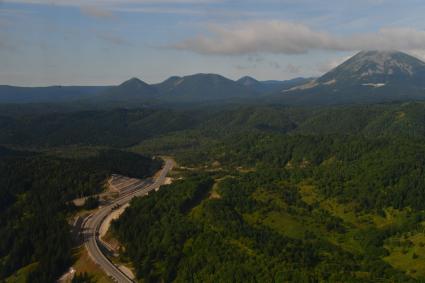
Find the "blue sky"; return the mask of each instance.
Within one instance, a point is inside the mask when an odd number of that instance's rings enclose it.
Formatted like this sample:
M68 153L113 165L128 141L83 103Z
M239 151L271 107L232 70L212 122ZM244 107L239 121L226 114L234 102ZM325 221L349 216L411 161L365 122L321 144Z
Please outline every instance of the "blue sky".
M425 59L425 22L422 17L425 12L425 1L413 0L338 0L265 0L261 1L245 0L18 0L0 0L0 84L31 86L36 85L93 85L116 84L135 76L151 83L161 81L172 75L184 75L202 72L207 73L218 73L233 79L248 75L261 79L287 79L300 76L318 76L362 49L395 49L404 51Z

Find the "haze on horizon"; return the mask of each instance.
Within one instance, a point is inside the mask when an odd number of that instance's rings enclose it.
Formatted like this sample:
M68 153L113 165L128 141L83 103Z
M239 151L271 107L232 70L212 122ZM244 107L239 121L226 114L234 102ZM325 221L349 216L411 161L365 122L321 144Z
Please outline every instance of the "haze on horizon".
M28 86L63 85L108 85L120 83L131 77L138 77L150 83L159 82L173 75L184 75L196 73L218 73L233 79L246 75L261 79L288 79L301 76L317 76L331 69L359 50L370 49L388 49L405 51L421 59L425 59L425 23L422 19L425 8L425 2L417 0L362 0L356 1L270 0L258 1L244 0L101 0L2 0L0 6L0 84Z

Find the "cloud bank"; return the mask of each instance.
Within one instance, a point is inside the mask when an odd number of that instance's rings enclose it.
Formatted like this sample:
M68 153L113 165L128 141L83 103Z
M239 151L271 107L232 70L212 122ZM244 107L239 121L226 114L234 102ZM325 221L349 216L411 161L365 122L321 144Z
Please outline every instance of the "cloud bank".
M256 21L233 24L219 25L210 25L206 34L196 36L172 45L172 48L191 51L202 54L233 55L239 55L257 53L290 54L304 54L313 50L346 51L352 51L368 49L413 50L418 50L425 49L425 31L409 28L384 28L376 32L370 33L355 34L348 36L336 36L324 31L320 31L314 30L305 25L281 21Z
M77 6L87 6L85 5L94 6L112 6L124 4L163 4L161 3L170 4L200 3L221 2L218 0L4 0L0 2L11 3L33 4L52 5Z

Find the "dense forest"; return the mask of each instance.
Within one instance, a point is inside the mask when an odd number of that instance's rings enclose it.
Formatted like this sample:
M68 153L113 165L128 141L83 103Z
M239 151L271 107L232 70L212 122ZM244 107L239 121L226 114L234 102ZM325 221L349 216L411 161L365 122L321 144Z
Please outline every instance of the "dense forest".
M411 282L424 280L425 239L423 235L424 227L425 180L424 169L424 103L397 104L316 108L245 107L226 110L204 121L197 127L145 140L132 149L142 152L157 152L174 155L180 163L191 168L204 168L220 176L213 176L218 188L211 190L220 197L211 199L207 198L189 211L169 214L169 208L153 213L153 217L172 218L191 233L170 239L168 225L161 228L151 226L149 216L145 216L137 226L130 226L129 218L134 219L149 207L149 201L160 203L174 197L173 203L179 203L179 193L185 185L178 184L149 199L139 200L114 226L117 235L125 244L128 256L135 264L138 276L150 282L164 281L187 282L283 282ZM285 257L276 259L267 254L268 249L257 242L264 238L265 230L284 239L266 240ZM299 252L304 260L304 247L309 247L311 263L305 266L296 260ZM165 247L172 247L173 255L164 254ZM287 247L288 243L295 247L292 251ZM157 246L154 250L145 248Z
M424 220L425 214L418 212L405 217L403 224L377 229L372 224L363 228L355 227L326 211L318 204L308 204L299 192L295 183L289 182L291 173L268 169L234 176L192 176L167 187L149 197L134 200L131 206L120 219L113 224L114 233L125 245L125 256L129 257L135 265L137 276L147 282L329 282L412 282L416 280L393 268L381 258L388 253L383 247L385 239L402 231L420 229L420 222ZM358 247L354 249L349 247L353 234ZM218 185L212 187L212 177L221 177Z
M0 148L0 236L2 240L0 244L0 279L5 278L18 269L33 263L27 282L54 282L68 266L72 260L71 249L73 244L67 218L76 209L70 201L75 198L101 192L104 188L104 180L114 172L136 177L146 177L155 172L161 165L160 161L134 154L116 150L102 150L89 157L81 158L69 158L57 157L50 154L23 152Z
M231 134L245 132L326 135L336 134L359 135L368 137L385 136L402 136L416 139L425 137L425 102L408 102L387 104L328 107L288 107L276 105L258 105L200 106L189 108L155 108L96 110L75 111L65 110L52 113L49 106L37 106L31 105L19 107L19 111L13 107L0 106L1 111L0 118L0 144L44 148L72 145L127 147L141 143L146 148L152 140L156 147L151 150L161 150L160 145L168 145L168 149L173 152L182 147L192 147L197 144L218 141ZM164 139L162 143L156 143L160 138Z
M106 177L114 172L133 177L144 177L157 170L161 163L128 151L147 155L171 155L183 168L176 173L179 180L144 198L134 200L120 219L113 224L113 234L123 243L122 258L131 261L137 276L148 282L418 282L425 280L425 176L425 102L383 104L328 107L289 107L273 105L229 105L225 107L165 109L155 108L51 112L44 114L39 108L4 112L0 118L0 143L8 147L0 147L0 236L3 240L0 245L0 279L25 266L31 266L28 280L34 282L51 282L72 262L70 233L67 218L77 210L68 202L75 198L99 192ZM80 274L75 281L91 280L91 274Z

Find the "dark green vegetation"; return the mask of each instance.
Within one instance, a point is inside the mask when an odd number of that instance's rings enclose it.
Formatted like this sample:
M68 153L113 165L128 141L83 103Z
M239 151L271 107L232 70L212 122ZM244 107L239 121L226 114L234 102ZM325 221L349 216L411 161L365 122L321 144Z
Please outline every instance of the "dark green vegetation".
M9 171L1 170L9 185L2 190L2 228L1 237L8 240L1 249L3 276L31 263L36 263L31 277L48 281L59 273L70 259L67 243L70 231L64 218L76 210L68 204L71 199L96 192L100 181L112 172L133 176L148 175L149 168L135 165L140 157L119 151L91 155L92 146L124 148L150 155L164 154L174 156L180 165L192 168L182 173L184 179L144 199L135 200L122 219L114 224L115 233L126 246L125 257L132 261L138 276L148 281L207 282L283 282L415 282L425 277L425 240L424 236L425 181L423 169L425 165L425 102L329 107L236 106L201 108L154 108L99 110L41 114L39 109L33 112L24 108L23 115L11 110L0 118L0 143L10 147L0 149L0 153ZM52 255L45 239L52 243L60 242L64 246ZM33 238L28 238L28 220L44 229L32 232ZM15 148L43 151L37 154L20 151ZM43 274L43 266L50 266L51 274ZM94 208L97 204L94 198L87 205Z
M71 283L93 283L95 282L90 275L86 273L81 273L83 274L76 274L72 280Z
M411 138L425 138L424 112L425 104L418 102L358 106L345 106L326 108L309 108L305 107L291 108L280 106L233 106L208 108L182 109L153 109L149 108L81 111L62 113L39 114L40 110L36 110L35 114L19 115L15 113L0 116L0 144L31 147L54 147L68 145L94 145L126 147L145 141L155 140L155 145L160 146L166 144L175 152L180 147L174 143L182 139L181 147L190 147L206 141L222 141L230 135L242 132L279 133L310 135L359 135L368 137L385 136L401 136ZM164 142L156 143L163 136ZM22 111L26 112L26 107L21 106Z
M136 177L146 177L157 171L161 163L139 155L116 150L102 150L84 158L67 158L44 154L23 152L8 150L0 147L0 239L0 279L4 279L20 268L34 263L35 265L28 274L26 281L33 282L54 282L69 265L72 261L71 250L73 244L67 217L76 210L71 201L76 198L102 192L104 181L113 173L123 174Z
M323 208L319 202L306 203L296 183L300 176L290 170L261 169L255 172L221 178L217 186L211 188L211 176L193 176L167 187L149 197L135 200L119 221L113 223L114 232L126 246L125 255L133 261L138 276L148 282L253 282L415 282L413 278L392 267L382 259L388 252L382 247L385 239L402 231L418 229L425 215L417 212L405 217L403 224L395 224L379 229L369 225L361 228L345 221ZM208 197L207 190L215 191L216 197ZM352 242L357 245L356 249L351 248Z
M146 138L159 135L165 132L169 132L184 129L195 124L196 120L187 113L172 111L166 111L147 109L125 110L127 109L118 109L116 110L90 111L83 111L67 113L58 113L42 115L8 116L0 116L0 144L7 144L34 147L46 147L70 145L103 145L123 147L133 145Z
M221 144L203 148L198 152L182 154L182 160L188 161L193 164L202 157L205 162L211 164L215 162L230 168L240 166L248 168L293 168L304 179L313 179L322 193L326 196L337 196L342 201L355 201L360 209L383 208L390 206L397 208L404 208L425 209L425 177L424 173L425 161L424 157L425 149L423 142L414 142L403 140L389 140L385 138L358 138L350 136L343 137L333 136L290 136L271 134L242 134L231 137Z
M130 226L129 220L149 208L148 202L162 202L174 197L173 203L179 203L179 194L192 185L178 184L157 195L135 202L134 209L114 226L118 236L132 252L127 254L137 267L139 276L151 281L206 282L284 281L299 282L411 282L425 280L425 240L422 234L425 228L425 184L424 133L425 105L420 103L315 108L245 107L227 110L207 119L195 128L144 141L134 150L160 152L175 155L181 164L194 168L206 168L217 172L213 177L218 185L213 191L211 199L206 198L198 205L194 205L190 211L168 214L169 208L140 220L146 226ZM169 238L168 224L150 235L151 223L155 217L176 219L189 233L177 238ZM161 252L166 247L173 247L172 264L168 262L170 256ZM304 247L309 247L309 263L302 262L298 256L305 260ZM159 248L146 252L141 244ZM260 233L270 233L277 236L272 240ZM274 249L260 245L263 240L271 244ZM268 254L270 249L279 254ZM142 235L135 239L128 236Z
M195 177L172 186L165 187L157 193L143 201L133 201L129 210L125 214L122 220L113 224L116 230L119 230L125 243L129 244L127 248L129 257L137 263L137 274L141 277L150 278L158 280L163 276L168 282L174 278L177 271L179 262L182 257L182 252L183 246L188 238L193 233L194 228L191 224L185 217L188 212L203 199L212 185L212 179L199 177ZM131 224L134 229L128 229Z
M84 196L90 196L82 209L93 209L99 205L99 199L94 195L102 191L104 180L113 173L146 178L158 169L162 163L124 150L153 155L172 155L183 167L180 172L182 179L145 198L134 200L121 219L113 223L113 231L125 246L124 258L132 262L138 277L150 282L414 282L425 281L425 103L408 101L424 98L425 64L401 52L360 52L334 70L315 80L299 79L288 81L260 81L247 77L234 81L215 74L199 74L182 77L173 77L153 86L135 78L114 87L70 87L28 88L0 87L0 102L36 102L40 104L0 104L0 280L19 278L32 282L53 282L72 262L72 240L68 221L78 210L71 200ZM283 105L318 105L352 103L359 104L330 107L288 107ZM74 278L74 282L92 282L94 277L83 273ZM370 102L393 102L385 104L364 105Z

